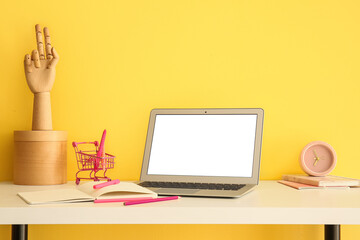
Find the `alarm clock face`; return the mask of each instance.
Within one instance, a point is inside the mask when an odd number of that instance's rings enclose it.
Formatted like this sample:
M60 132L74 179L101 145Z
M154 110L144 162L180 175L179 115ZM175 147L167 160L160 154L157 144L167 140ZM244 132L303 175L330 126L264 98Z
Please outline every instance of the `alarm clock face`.
M303 170L308 174L314 176L325 176L331 172L335 167L337 159L335 151L330 145L324 142L319 141L315 141L310 143L306 145L301 154L300 159L300 163Z

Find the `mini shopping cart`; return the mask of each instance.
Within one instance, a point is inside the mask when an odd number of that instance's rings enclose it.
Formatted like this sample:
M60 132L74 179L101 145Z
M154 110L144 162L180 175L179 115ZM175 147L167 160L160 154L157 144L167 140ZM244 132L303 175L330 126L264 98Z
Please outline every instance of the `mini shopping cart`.
M85 179L97 181L103 180L112 181L106 175L107 170L114 168L115 156L105 153L105 156L99 158L97 155L99 144L96 140L95 142L73 142L72 144L75 150L76 157L77 161L77 165L79 170L76 174L76 184L80 184L80 179ZM89 171L89 177L79 177L80 172L84 172ZM98 176L99 172L102 172L102 176Z

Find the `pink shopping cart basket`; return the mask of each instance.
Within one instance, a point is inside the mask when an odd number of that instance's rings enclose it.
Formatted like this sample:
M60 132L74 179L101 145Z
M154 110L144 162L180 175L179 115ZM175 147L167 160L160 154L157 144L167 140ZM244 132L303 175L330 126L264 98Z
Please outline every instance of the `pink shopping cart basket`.
M77 161L77 165L79 170L76 174L76 184L79 184L81 179L85 179L97 181L103 180L112 181L106 175L107 170L114 168L115 156L106 153L104 157L97 157L97 153L99 145L97 141L93 142L73 142L72 144L75 150L76 157ZM89 177L79 177L80 172L84 172L89 171ZM102 171L102 176L98 176L97 174L100 174Z

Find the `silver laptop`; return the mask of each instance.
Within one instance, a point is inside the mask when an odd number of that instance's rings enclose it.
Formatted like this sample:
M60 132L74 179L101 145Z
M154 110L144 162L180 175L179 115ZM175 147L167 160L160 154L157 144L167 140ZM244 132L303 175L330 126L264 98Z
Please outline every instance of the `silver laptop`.
M145 148L140 180L139 184L152 190L161 195L203 196L220 197L239 197L253 189L259 183L259 174L264 110L257 108L247 109L239 108L237 109L155 109L151 111Z

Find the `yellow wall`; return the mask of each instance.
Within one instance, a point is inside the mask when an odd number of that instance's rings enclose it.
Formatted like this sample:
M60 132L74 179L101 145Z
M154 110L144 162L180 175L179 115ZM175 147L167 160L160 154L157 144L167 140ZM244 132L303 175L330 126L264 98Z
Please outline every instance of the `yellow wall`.
M207 108L230 107L262 107L265 111L264 135L260 179L278 179L285 173L301 173L298 161L299 152L309 141L322 140L331 144L338 153L338 165L332 174L360 178L359 124L360 120L360 60L359 1L308 0L300 1L276 0L272 1L188 0L176 1L160 0L110 1L78 0L47 1L43 0L21 1L1 1L0 16L0 79L1 83L0 106L1 111L0 124L0 181L12 180L13 130L31 130L32 95L26 84L22 62L25 54L36 48L34 25L38 23L49 27L53 44L60 55L55 85L51 93L54 130L67 130L69 134L68 157L68 179L73 181L76 170L75 157L70 141L98 140L104 127L108 130L107 150L117 156L116 169L110 172L112 177L127 180L138 179L140 171L149 113L152 108ZM71 239L118 239L117 235L125 239L169 239L243 239L322 239L322 226L246 226L132 225L120 226L106 225L97 227L87 226L41 226L30 226L30 239L64 239L64 233ZM343 226L341 239L351 239L360 234L360 226ZM0 240L10 236L10 226L0 226Z

